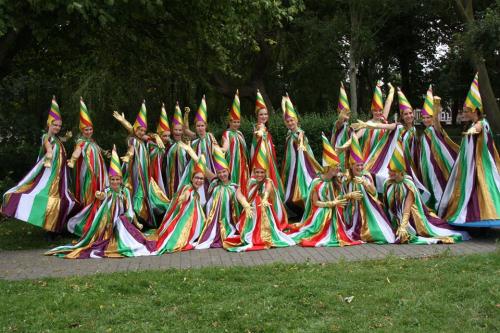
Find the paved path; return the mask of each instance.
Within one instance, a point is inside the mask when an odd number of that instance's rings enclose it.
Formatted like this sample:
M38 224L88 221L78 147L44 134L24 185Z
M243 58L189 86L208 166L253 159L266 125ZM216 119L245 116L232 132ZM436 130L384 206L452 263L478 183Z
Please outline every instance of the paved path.
M213 266L225 267L236 266L251 266L275 263L304 263L308 262L319 263L333 263L343 260L348 261L371 260L381 259L391 255L404 258L417 258L433 256L443 253L455 255L482 253L497 251L499 247L495 240L491 239L478 239L457 244L445 245L384 245L366 244L358 246L335 248L303 248L298 246L245 253L230 253L220 249L196 250L153 257L149 257L114 259L103 259L71 260L54 257L43 256L43 250L0 251L0 279L14 280L33 279L48 277L56 277L79 276L101 273L153 270L163 270L172 268L183 269Z

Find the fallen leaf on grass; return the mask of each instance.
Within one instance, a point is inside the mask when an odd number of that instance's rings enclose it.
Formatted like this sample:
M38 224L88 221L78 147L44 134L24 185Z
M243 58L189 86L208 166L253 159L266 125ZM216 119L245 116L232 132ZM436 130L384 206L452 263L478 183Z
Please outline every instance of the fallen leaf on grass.
M353 301L354 297L355 296L350 296L346 297L342 300L347 303L351 303Z

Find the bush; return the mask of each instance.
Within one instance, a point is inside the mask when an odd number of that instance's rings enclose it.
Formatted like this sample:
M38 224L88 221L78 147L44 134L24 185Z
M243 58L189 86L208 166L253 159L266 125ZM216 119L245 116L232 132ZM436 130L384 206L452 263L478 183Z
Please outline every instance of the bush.
M304 130L307 137L317 159L321 163L322 150L321 131L329 138L335 121L337 116L335 113L329 113L327 116L313 113L307 114L300 118L299 122L299 126ZM281 114L270 114L269 123L269 130L273 138L277 154L278 164L281 165L281 161L284 156L286 137L288 130L285 125ZM256 121L243 118L241 124L240 131L244 134L249 150L252 141L253 131L253 127ZM227 127L225 120L213 124L209 124L209 131L213 133L219 141L223 132Z

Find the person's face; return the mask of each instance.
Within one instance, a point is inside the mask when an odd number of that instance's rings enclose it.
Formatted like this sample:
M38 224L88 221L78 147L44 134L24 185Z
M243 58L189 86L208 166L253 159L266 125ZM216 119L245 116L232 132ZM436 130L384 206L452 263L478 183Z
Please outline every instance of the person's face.
M259 182L263 181L266 177L266 173L265 170L258 168L257 167L254 171L255 177Z
M429 127L429 126L433 125L433 119L432 117L428 115L424 115L423 117L422 115L422 123L423 123L425 127Z
M402 115L402 117L404 124L408 126L412 126L414 121L414 114L413 110L409 109L410 110L405 110Z
M162 132L162 133L160 137L162 141L164 144L168 143L168 140L170 136L170 132L169 131L166 131Z
M364 163L356 163L352 168L352 169L354 176L361 176L364 170Z
M118 176L110 176L109 178L110 186L113 190L117 191L119 188L122 182L122 177Z
M396 181L396 182L400 182L404 179L404 175L403 172L396 171L390 170L389 171L389 178Z
M383 119L383 110L372 110L372 117L375 119L379 120Z
M173 126L173 137L175 141L179 141L183 138L182 137L183 132L182 125L177 124Z
M229 171L226 169L222 169L224 170L218 170L217 172L217 176L222 182L226 183L229 179Z
M146 129L144 127L140 126L135 129L135 134L138 138L142 138L145 134L146 133Z
M192 179L192 182L193 186L196 190L203 186L204 182L204 177L203 173L199 172L198 172L196 173L195 173Z
M54 120L49 127L49 132L53 134L58 134L60 131L62 127L62 121L60 120Z
M472 121L476 120L475 118L475 114L470 108L466 107L464 107L463 110L463 117L464 117L466 121Z
M328 180L333 178L333 177L337 176L337 175L339 171L339 167L338 166L334 167L330 166L325 170L323 177Z
M257 116L257 122L260 124L264 124L268 121L269 115L268 117L268 113L266 109L260 109Z
M289 118L285 120L285 122L287 127L290 131L294 131L296 130L298 125L298 121L294 118Z
M197 121L195 127L196 125L196 130L197 134L201 137L205 136L206 132L206 126L205 122L201 121Z
M230 120L229 123L230 129L234 130L238 130L239 129L241 124L240 120Z
M87 127L82 130L82 134L85 138L90 139L92 137L93 133L93 127L89 127L91 126Z

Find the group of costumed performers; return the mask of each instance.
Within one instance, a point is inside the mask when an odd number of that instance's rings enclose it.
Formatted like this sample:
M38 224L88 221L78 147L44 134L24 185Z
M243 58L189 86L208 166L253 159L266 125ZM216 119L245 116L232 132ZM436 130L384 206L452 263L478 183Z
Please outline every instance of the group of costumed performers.
M189 129L189 108L182 114L180 106L176 104L170 127L164 104L162 108L156 133L147 133L147 106L143 103L133 126L118 111L112 114L128 132L126 154L120 159L114 146L112 152L102 149L92 138L94 129L89 112L82 98L80 102L80 131L72 155L67 161L63 142L72 137L70 132L60 138L62 120L58 105L53 98L37 162L25 177L3 196L2 213L43 228L52 234L67 230L80 238L72 244L56 247L46 253L66 258L124 257L154 255L196 249L223 248L233 253L296 245L308 247L398 243L424 244L451 243L469 239L467 232L456 230L460 226L500 226L500 161L491 130L483 114L477 74L466 98L463 115L472 123L458 148L439 124L440 100L429 86L422 111L422 119L425 129L420 137L414 125L414 111L401 89L397 89L401 123L389 123L387 119L396 89L391 85L385 104L382 97L382 82L377 82L371 106L372 119L350 124L350 109L344 85L340 87L337 119L330 138L322 134L322 164L318 163L299 122L299 117L288 94L282 98L283 123L288 129L282 166L279 173L274 143L268 128L269 113L263 98L258 90L255 110L257 121L250 150L240 129L241 111L238 90L229 111L228 126L222 135L221 146L208 130L207 103L204 95L194 118L195 132ZM109 170L105 166L104 158L111 158Z

